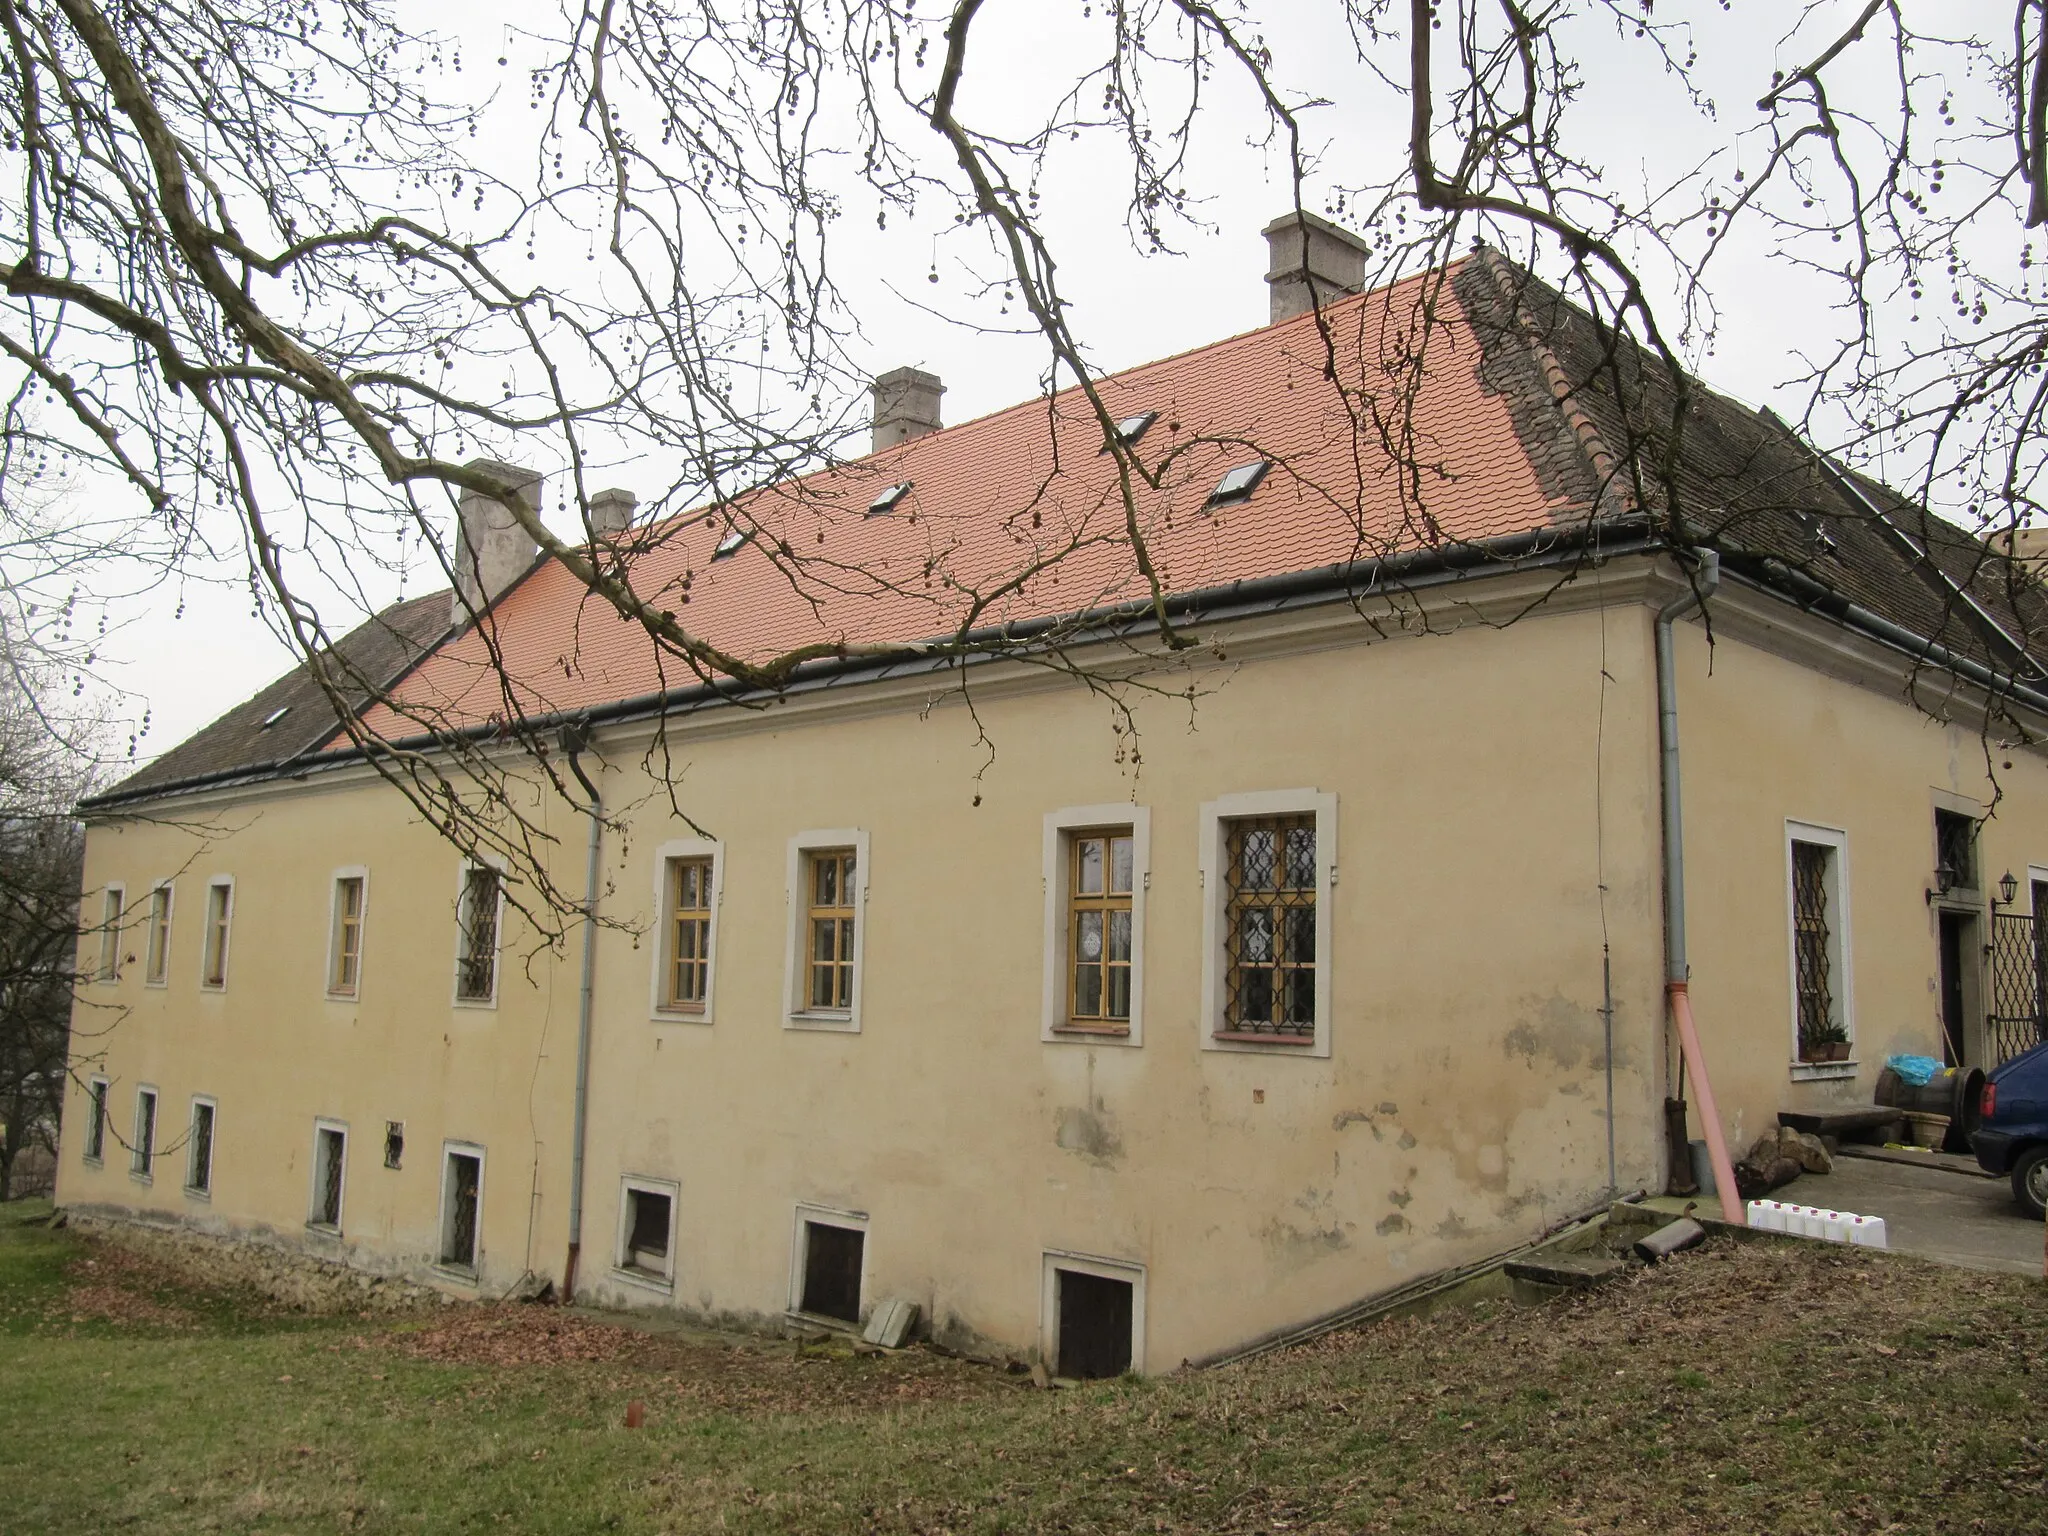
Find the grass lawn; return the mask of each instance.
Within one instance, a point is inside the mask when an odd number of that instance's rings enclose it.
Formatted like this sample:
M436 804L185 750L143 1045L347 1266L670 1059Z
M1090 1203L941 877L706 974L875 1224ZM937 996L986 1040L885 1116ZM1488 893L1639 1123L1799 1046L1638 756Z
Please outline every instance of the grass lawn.
M0 1531L735 1532L2018 1532L2048 1530L2048 1288L2038 1281L1954 1270L1857 1250L1722 1243L1579 1299L1526 1310L1497 1304L1378 1324L1230 1370L1043 1393L1000 1373L915 1352L877 1359L637 1332L542 1308L457 1308L392 1318L306 1318L189 1285L116 1249L37 1225L46 1205L0 1206ZM633 1400L645 1403L644 1427L624 1427Z

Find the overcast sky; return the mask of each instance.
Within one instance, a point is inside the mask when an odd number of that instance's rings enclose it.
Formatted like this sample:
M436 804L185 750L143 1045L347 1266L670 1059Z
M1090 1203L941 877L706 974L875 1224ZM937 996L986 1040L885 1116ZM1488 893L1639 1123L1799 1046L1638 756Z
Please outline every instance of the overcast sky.
M1057 249L1076 327L1101 367L1115 369L1188 349L1264 324L1267 311L1263 225L1290 203L1280 159L1253 141L1261 132L1249 94L1227 82L1210 104L1188 182L1206 228L1184 232L1180 254L1140 256L1123 235L1124 168L1089 144L1056 162L1042 188L1045 225ZM872 372L910 363L941 375L947 423L963 421L1034 395L1045 366L1044 343L950 324L917 306L935 302L989 321L995 316L960 299L969 276L929 228L895 228L884 236L854 211L835 259L840 286L857 304ZM1720 127L1685 105L1632 41L1590 31L1582 61L1589 85L1578 126L1617 186L1662 185L1696 160L1708 139L1754 117L1754 101L1776 60L1768 32L1791 7L1750 2L1725 15L1717 0L1658 9L1698 15L1702 71L1720 101ZM110 677L153 711L143 756L162 752L287 668L292 660L252 608L245 585L187 581L130 612L103 655ZM1324 10L1288 2L1285 25L1267 29L1278 75L1328 103L1308 118L1322 148L1326 182L1366 183L1397 171L1407 141L1406 105L1355 63L1343 31L1303 19ZM1698 358L1707 382L1757 404L1777 400L1795 349L1825 340L1828 294L1752 246L1738 248L1717 282L1723 327L1712 355ZM1087 33L1046 23L1070 9L1033 0L992 0L977 38L967 93L969 111L1024 121L1047 92L1064 83ZM438 27L460 29L474 61L507 50L503 7L413 6ZM1980 15L1995 27L1995 7L1973 3L1941 6L1961 24ZM1855 7L1822 5L1812 36ZM630 465L611 478L636 489ZM936 258L943 282L927 283Z

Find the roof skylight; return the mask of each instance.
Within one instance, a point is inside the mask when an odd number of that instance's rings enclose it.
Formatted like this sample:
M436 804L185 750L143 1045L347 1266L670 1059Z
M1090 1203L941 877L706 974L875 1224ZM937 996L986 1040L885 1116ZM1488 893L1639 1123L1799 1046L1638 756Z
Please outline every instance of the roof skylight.
M1127 446L1135 443L1158 417L1157 410L1148 410L1138 414L1122 418L1115 423L1114 431L1118 442ZM1106 443L1101 452L1107 452L1110 445Z
M259 729L267 729L281 721L290 711L291 705L285 705L273 711L262 720Z
M1227 470L1207 499L1205 509L1240 503L1249 499L1264 477L1269 467L1269 461L1262 459Z
M736 553L749 538L749 530L733 528L728 530L715 547L711 559L716 560L726 559Z
M888 487L879 494L869 505L865 516L880 516L893 512L898 505L913 487L913 482L907 480Z

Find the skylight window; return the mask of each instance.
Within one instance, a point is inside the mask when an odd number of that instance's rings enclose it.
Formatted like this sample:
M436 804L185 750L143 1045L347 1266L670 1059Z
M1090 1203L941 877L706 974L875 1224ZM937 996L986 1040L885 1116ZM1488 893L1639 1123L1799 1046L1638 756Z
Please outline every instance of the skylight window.
M262 720L259 729L267 729L278 723L289 713L291 706L287 705L274 710Z
M1134 444L1157 419L1159 414L1155 409L1117 420L1114 429L1116 440L1126 446ZM1109 444L1105 443L1102 452L1109 452Z
M1261 482L1269 467L1269 461L1260 460L1235 467L1225 473L1206 501L1205 508L1215 508L1247 501Z
M888 487L870 503L866 515L871 517L885 515L894 511L899 504L912 488L913 482L907 480Z
M734 528L727 531L715 547L711 558L717 561L734 555L747 541L749 536L748 530Z

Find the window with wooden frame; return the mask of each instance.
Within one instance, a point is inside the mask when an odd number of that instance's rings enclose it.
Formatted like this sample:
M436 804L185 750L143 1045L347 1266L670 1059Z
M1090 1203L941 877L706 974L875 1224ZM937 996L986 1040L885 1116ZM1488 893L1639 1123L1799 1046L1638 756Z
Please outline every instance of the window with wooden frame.
M490 865L470 864L464 870L458 906L458 955L456 997L459 1002L488 1004L495 1002L502 888L502 873Z
M169 882L159 882L151 890L145 949L145 984L149 986L165 986L168 980L173 888Z
M1297 1041L1313 1039L1316 1019L1316 829L1313 815L1236 818L1225 823L1225 1004L1220 1037Z
M366 900L366 874L351 873L336 877L333 887L329 969L327 991L332 997L355 997L359 988Z
M99 930L99 953L96 968L97 980L110 983L118 981L121 967L122 920L125 904L125 888L111 883L104 889L102 921Z
M853 1004L855 949L857 854L853 848L810 849L805 856L805 887L807 896L804 1007L813 1012L851 1011Z
M666 1011L697 1015L705 1013L709 989L712 912L713 861L709 856L669 858L666 862L666 929L665 982L660 1007Z
M1226 1051L1279 1048L1327 1057L1332 993L1329 906L1336 879L1336 796L1303 789L1233 795L1201 807L1206 966L1203 981L1204 1044Z
M1127 826L1074 831L1067 840L1068 975L1066 1028L1082 1031L1121 1034L1128 1032L1131 1019L1135 866L1133 829Z
M227 878L218 878L210 882L208 889L202 968L202 986L211 989L223 989L226 981L233 903L233 881Z
M87 1163L100 1164L103 1160L108 1117L109 1080L103 1077L94 1077L89 1081L86 1129L82 1155Z
M679 1187L672 1182L629 1175L623 1177L614 1270L625 1278L666 1289L673 1283L675 1268L675 1213Z

